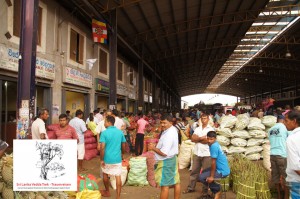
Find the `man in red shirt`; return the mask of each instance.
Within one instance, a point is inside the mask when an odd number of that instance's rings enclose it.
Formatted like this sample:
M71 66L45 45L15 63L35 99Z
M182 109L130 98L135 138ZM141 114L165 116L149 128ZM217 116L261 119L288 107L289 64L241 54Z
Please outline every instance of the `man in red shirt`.
M75 129L68 124L68 116L65 114L61 114L59 117L59 128L55 132L57 139L76 139L78 144L79 140L79 139Z

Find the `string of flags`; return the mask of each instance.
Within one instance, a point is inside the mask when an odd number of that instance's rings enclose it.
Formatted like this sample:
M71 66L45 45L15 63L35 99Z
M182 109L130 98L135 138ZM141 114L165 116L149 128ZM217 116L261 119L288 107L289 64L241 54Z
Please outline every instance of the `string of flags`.
M92 27L93 37L93 41L97 43L102 43L107 44L107 28L106 23L93 19L92 20Z

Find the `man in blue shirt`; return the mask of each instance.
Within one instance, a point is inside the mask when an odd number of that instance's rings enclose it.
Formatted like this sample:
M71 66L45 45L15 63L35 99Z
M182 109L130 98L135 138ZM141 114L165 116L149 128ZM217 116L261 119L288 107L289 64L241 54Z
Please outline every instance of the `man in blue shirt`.
M209 146L211 158L211 167L207 169L205 169L199 177L199 181L210 188L213 193L215 194L215 198L213 199L219 199L221 195L221 188L220 184L217 183L213 180L216 178L223 178L229 175L230 174L230 170L227 159L219 144L216 140L216 132L214 131L209 131L207 134L207 141Z
M122 154L125 150L125 143L126 141L123 132L114 126L115 120L113 116L108 115L105 119L105 124L106 130L101 133L100 140L101 145L100 156L100 160L101 168L103 172L103 179L105 190L100 190L102 197L110 197L109 186L109 180L108 175L115 176L116 180L116 184L117 198L120 198L121 188L121 184L122 162ZM120 150L122 146L122 151Z
M287 164L287 152L286 143L288 135L288 131L285 125L283 124L284 120L284 116L282 115L278 115L277 118L277 122L273 127L269 129L268 134L269 139L270 143L270 150L271 170L272 182L274 182L276 186L278 194L278 198L282 198L281 193L281 186L284 190L284 198L287 199L289 198L289 192L285 182L285 180L287 176L286 172ZM283 179L282 183L280 183L280 178L282 175Z

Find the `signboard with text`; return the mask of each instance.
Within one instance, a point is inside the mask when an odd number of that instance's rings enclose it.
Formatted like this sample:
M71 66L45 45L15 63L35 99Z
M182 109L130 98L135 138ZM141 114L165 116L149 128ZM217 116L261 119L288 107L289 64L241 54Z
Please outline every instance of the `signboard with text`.
M106 93L109 93L109 82L98 78L95 78L95 90L98 91Z
M129 89L128 94L129 99L136 99L136 91L134 90L130 90Z
M2 45L0 45L0 68L12 71L18 72L19 58L19 50L13 48L9 48ZM55 63L39 57L36 57L36 76L39 77L54 80L55 78Z
M76 69L69 67L65 67L65 69L64 82L68 83L85 87L91 88L92 86L92 75L91 75L87 73L82 72Z
M146 94L144 94L144 102L148 102L148 95Z
M118 95L122 95L125 96L126 94L127 89L126 86L119 84L117 84L117 93Z

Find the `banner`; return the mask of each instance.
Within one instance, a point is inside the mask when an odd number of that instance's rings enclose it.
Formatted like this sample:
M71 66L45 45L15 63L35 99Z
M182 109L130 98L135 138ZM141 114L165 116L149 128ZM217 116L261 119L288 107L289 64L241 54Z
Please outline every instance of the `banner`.
M65 67L64 82L81 86L85 87L92 88L92 75L79 71L79 70L68 67Z
M19 60L19 50L1 45L0 46L0 68L16 72L18 72ZM55 63L39 57L36 57L36 77L46 78L47 79L54 80L55 78Z
M106 93L109 93L109 82L106 81L98 78L95 78L95 90L98 91Z
M92 19L92 24L93 40L94 42L103 43L107 44L107 32L106 23L98 21L94 19Z

